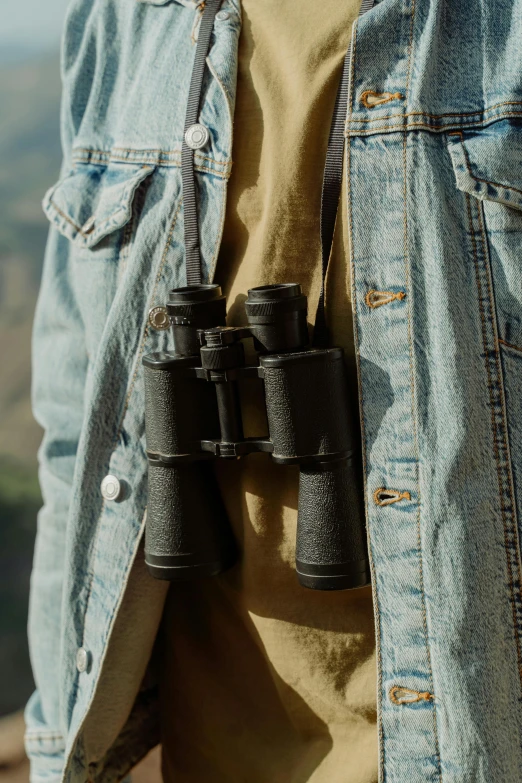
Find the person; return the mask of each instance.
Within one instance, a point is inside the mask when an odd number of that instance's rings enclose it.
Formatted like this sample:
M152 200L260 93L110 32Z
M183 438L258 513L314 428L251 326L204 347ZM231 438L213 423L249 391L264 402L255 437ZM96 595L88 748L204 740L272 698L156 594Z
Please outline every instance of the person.
M216 0L71 0L63 38L62 172L43 202L51 225L34 328L34 412L46 432L39 455L44 505L40 513L32 579L29 633L36 689L26 709L26 745L33 781L121 781L150 748L162 742L164 781L283 783L519 782L522 774L520 515L522 456L520 385L522 332L519 250L522 237L522 9L520 0L402 0L278 3L273 0L223 0L208 15ZM344 117L344 179L326 284L326 310L332 343L343 347L361 438L371 586L345 591L304 590L294 575L298 470L257 453L239 461L216 460L215 473L240 552L238 563L217 577L170 583L149 576L142 543L148 497L143 356L173 348L164 309L170 292L187 284L189 208L186 153L190 148L194 167L197 227L203 278L220 284L228 297L228 325L243 325L245 293L255 286L296 282L308 297L312 323L322 287L321 190L332 117L347 51L347 103ZM258 384L244 384L242 402L247 434L260 435L266 427ZM196 123L185 127L198 43L209 33Z

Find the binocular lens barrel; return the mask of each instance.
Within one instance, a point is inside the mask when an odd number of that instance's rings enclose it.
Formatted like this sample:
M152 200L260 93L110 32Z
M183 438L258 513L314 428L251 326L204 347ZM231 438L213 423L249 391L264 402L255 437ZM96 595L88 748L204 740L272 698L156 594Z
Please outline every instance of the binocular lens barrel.
M197 356L199 352L198 330L211 328L226 325L226 298L222 293L221 287L216 284L204 284L170 290L167 306L174 341L175 353L182 356Z
M202 285L171 290L167 306L176 350L175 354L151 354L143 358L145 378L145 415L147 450L149 461L147 520L145 538L145 560L150 573L159 579L180 580L216 575L232 566L238 556L235 541L211 466L204 460L210 456L198 453L201 440L205 437L218 438L220 431L216 396L211 384L205 384L186 372L200 364L198 330L226 324L226 301L218 285Z
M369 582L369 565L366 550L362 480L355 461L356 448L342 348L335 347L260 356L260 363L264 371L266 406L270 437L274 447L272 458L279 464L298 463L300 467L296 554L296 568L299 581L305 587L323 590L335 590L359 587Z
M245 310L250 328L252 328L256 349L263 353L270 353L304 349L309 340L307 322L307 300L301 291L301 286L297 284L278 284L250 289L245 304Z

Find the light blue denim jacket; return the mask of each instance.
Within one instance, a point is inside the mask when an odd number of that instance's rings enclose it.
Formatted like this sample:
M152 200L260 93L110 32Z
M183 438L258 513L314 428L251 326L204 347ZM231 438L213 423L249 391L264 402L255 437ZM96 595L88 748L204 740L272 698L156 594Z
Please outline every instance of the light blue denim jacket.
M520 537L522 498L522 0L382 0L355 25L346 134L349 226L368 522L378 646L378 721L381 783L519 783L522 779L522 615ZM184 117L200 13L194 0L71 0L63 45L63 171L43 203L51 226L34 334L34 410L46 433L39 456L45 505L40 514L32 584L30 637L37 690L27 708L27 749L32 761L32 783L119 781L155 741L153 689L143 686L119 720L123 727L116 738L100 735L100 751L88 750L85 737L97 698L103 700L110 649L119 621L132 647L140 644L131 613L122 621L123 594L138 557L147 499L142 355L168 347L168 335L148 326L148 309L165 302L168 289L185 284L180 162ZM210 143L196 154L202 252L206 276L212 278L221 237L230 169L240 15L239 0L224 0L224 12L215 22L199 120L210 130ZM122 502L103 502L99 482L112 472L126 487Z

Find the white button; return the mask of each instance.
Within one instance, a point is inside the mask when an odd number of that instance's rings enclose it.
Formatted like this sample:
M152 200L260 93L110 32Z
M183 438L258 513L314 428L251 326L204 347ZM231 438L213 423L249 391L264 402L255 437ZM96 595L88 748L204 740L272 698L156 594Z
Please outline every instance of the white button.
M225 11L226 10L222 10L217 13L216 18L219 21L224 21L228 20L230 16L229 12Z
M88 668L89 664L89 652L84 648L82 647L78 649L76 657L76 664L77 670L81 673L85 672Z
M192 149L199 149L205 146L209 139L209 131L204 125L198 124L194 124L188 128L185 134L185 141L188 147Z
M108 501L115 501L120 497L122 488L119 480L114 475L108 474L103 480L101 484L101 493L104 499Z
M167 310L164 306L157 306L150 309L148 317L149 323L151 327L157 330L164 330L168 329L170 325Z

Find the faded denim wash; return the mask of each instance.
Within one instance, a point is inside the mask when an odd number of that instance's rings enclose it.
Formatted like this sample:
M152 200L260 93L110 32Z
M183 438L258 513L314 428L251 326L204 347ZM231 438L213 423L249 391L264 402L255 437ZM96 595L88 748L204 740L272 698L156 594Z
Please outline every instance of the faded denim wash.
M522 500L522 0L382 0L355 25L346 137L352 278L368 520L378 647L378 716L381 783L519 783L522 779L522 614L520 540ZM27 708L27 747L32 763L32 783L119 781L153 742L141 717L155 709L152 701L133 710L112 754L89 759L82 737L139 542L147 503L142 354L167 348L168 336L147 326L148 309L165 302L168 289L185 284L180 162L184 114L200 13L193 0L71 0L63 44L63 171L43 203L51 225L34 333L34 410L46 433L39 456L45 504L40 514L32 583L30 638L37 689ZM223 0L229 17L216 21L205 79L200 121L210 130L210 146L196 153L203 260L208 280L213 276L222 232L231 155L240 13L239 0ZM109 471L124 480L128 492L121 503L103 503L99 483ZM87 649L89 666L80 674L75 659L79 647Z

